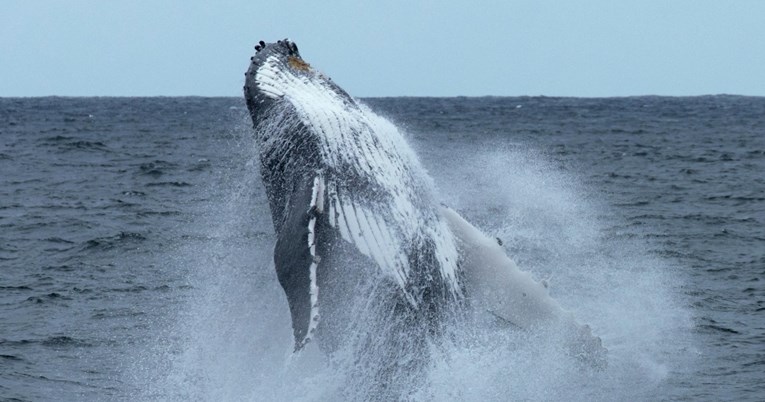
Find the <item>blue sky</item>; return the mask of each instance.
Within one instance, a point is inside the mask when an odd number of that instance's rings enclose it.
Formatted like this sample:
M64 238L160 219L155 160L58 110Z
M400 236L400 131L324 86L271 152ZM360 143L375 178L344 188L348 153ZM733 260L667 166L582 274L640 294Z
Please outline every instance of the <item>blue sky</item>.
M765 96L765 0L673 0L401 1L244 1L168 1L4 0L0 2L0 96L139 96L170 95L239 96L249 58L258 39L270 41L288 37L297 43L304 58L355 96L451 96L512 95L591 96L737 94Z

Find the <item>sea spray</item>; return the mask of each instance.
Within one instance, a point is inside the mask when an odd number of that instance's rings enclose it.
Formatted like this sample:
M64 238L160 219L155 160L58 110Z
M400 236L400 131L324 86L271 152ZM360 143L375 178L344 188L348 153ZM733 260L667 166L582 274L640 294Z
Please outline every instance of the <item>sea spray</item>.
M475 399L499 400L510 395L509 399L606 400L656 397L662 395L670 371L687 371L696 354L691 332L693 324L681 292L682 279L667 262L650 254L639 240L618 238L605 229L615 225L618 215L605 206L604 195L594 192L576 176L555 166L540 151L521 144L507 144L502 147L458 156L453 169L433 169L439 188L452 188L455 182L461 183L458 191L448 191L448 202L484 229L502 240L509 253L522 268L549 282L552 295L602 337L605 346L609 349L608 368L602 372L582 371L555 346L554 336L512 335L515 342L496 341L504 336L500 334L470 350L455 350L454 354L467 371L479 369L486 375L506 375L481 387ZM448 378L444 383L453 383L449 369L441 373ZM512 350L501 347L503 343L515 344ZM463 388L470 389L470 380L465 380ZM494 362L486 368L487 358Z

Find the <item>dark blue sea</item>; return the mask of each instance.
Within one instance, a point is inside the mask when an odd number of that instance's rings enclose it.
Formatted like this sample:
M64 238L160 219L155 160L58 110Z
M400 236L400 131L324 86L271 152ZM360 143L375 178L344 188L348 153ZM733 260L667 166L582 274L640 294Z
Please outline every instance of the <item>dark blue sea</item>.
M544 340L531 337L512 349L493 339L479 339L443 352L427 369L424 389L412 393L419 400L622 400L765 401L765 98L730 96L638 97L600 99L529 97L365 99L366 104L401 128L433 178L442 200L489 234L500 238L520 268L550 282L550 293L598 334L608 349L608 368L598 371L565 364ZM338 400L345 380L317 352L294 358L289 313L273 268L271 252L275 241L246 108L240 98L0 98L0 401L199 400Z

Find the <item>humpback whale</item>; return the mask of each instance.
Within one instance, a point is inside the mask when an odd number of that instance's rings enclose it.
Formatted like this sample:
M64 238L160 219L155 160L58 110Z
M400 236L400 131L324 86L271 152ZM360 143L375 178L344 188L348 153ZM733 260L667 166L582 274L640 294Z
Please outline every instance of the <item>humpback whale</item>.
M438 333L446 317L454 317L469 309L482 309L518 327L527 328L549 321L564 323L589 344L590 351L600 349L600 339L591 335L588 327L580 324L548 294L547 286L517 268L496 239L488 237L453 210L439 203L434 184L398 128L352 97L337 84L303 60L295 43L287 39L271 43L259 42L245 76L244 94L254 128L262 175L276 235L274 262L278 280L286 296L292 320L295 350L300 350L315 337L319 346L331 350L355 335L354 323L364 316L387 322L378 333L362 336L361 344L368 348L387 336L390 350L403 338L420 340Z

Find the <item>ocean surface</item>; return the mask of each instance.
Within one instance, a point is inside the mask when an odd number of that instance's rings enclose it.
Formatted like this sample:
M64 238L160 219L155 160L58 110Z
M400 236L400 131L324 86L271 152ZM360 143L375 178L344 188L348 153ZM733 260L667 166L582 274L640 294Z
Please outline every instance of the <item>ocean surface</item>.
M597 333L609 351L607 369L596 371L570 364L542 339L531 337L510 349L497 339L479 339L443 352L428 368L425 388L414 393L421 400L622 400L765 401L765 97L707 96L682 98L642 97L597 99L530 97L365 99L364 103L402 128L435 182L442 200L492 236L499 237L520 268L549 281L552 295ZM276 280L271 257L274 236L243 99L235 98L0 98L0 401L198 400L336 400L346 394L343 378L315 351L291 357L292 339L286 300Z

